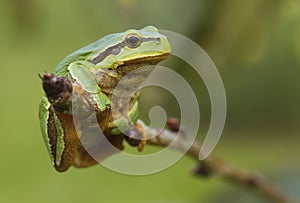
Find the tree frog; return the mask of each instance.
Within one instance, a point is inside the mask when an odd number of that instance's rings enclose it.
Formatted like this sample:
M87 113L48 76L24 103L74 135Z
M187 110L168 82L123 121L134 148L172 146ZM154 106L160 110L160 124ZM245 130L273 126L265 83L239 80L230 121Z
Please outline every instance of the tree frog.
M102 130L108 136L108 140L118 148L122 148L122 143L123 139L122 134L116 126L116 122L122 122L129 117L135 123L138 117L138 93L131 96L129 112L125 116L122 114L117 118L113 119L110 113L110 108L112 93L114 88L123 77L131 71L147 65L154 65L163 60L169 55L171 48L167 38L158 32L156 28L151 25L139 30L131 29L121 33L110 34L89 45L86 46L65 57L55 68L52 74L46 73L41 77L45 94L39 104L39 115L41 132L54 166L57 171L62 172L67 170L72 165L79 167L87 167L97 163L93 160L83 148L80 143L79 136L74 127L71 100L71 95L75 92L84 96L98 113L97 119ZM147 74L142 73L130 79L122 85L130 87L140 82L140 76L147 77ZM122 95L118 98L128 97L128 95ZM125 127L126 128L131 124L127 123Z

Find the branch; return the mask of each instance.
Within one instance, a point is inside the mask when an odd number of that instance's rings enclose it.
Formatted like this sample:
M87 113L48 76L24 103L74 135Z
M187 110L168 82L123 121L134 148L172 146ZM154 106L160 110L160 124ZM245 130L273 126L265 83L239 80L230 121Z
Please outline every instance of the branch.
M229 181L238 185L242 185L248 188L253 189L268 199L275 203L295 203L295 201L290 199L287 195L276 186L257 174L253 174L232 166L225 162L219 158L211 155L204 160L199 160L198 158L201 147L202 146L199 142L195 141L186 153L197 161L198 165L195 171L194 171L196 175L204 177L216 175L227 181ZM186 147L184 138L185 136L183 131L175 132L171 130L166 130L148 129L143 128L144 130L144 135L148 137L152 137L152 139L147 140L147 144L166 147L172 143L173 149L183 151Z

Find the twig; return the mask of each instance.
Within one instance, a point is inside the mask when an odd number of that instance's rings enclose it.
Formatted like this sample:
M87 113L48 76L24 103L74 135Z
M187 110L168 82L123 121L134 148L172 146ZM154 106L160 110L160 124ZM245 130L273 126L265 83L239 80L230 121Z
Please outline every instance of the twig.
M208 176L217 175L222 178L233 183L251 188L255 190L266 198L275 203L295 203L295 201L290 199L287 195L273 184L267 180L260 176L242 170L238 168L232 166L215 156L211 155L204 160L199 160L198 158L201 147L202 146L199 142L195 141L186 153L193 158L198 162L198 166L196 170L195 169L195 174L199 176ZM152 137L152 139L147 140L147 144L158 146L169 146L171 142L174 149L183 151L186 147L183 132L178 133L173 131L164 129L165 130L149 129L149 128L143 131L147 136ZM177 136L181 137L179 140ZM156 135L157 135L154 139L153 137Z

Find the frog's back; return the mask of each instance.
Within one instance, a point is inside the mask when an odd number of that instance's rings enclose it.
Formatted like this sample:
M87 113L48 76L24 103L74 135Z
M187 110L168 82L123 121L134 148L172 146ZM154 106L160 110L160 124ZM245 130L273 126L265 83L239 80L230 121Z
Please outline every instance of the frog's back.
M121 33L116 33L114 34L110 34L102 38L101 38L95 42L88 45L70 54L63 59L55 68L53 72L53 74L57 75L58 76L65 76L65 78L68 74L68 67L72 62L84 60L89 60L88 56L97 51L101 53L101 50L105 50L105 49L111 41L120 36Z

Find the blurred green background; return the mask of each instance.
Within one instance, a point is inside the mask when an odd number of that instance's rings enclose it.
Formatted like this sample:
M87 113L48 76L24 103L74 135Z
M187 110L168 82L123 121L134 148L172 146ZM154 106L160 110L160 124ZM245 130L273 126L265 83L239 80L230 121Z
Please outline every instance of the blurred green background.
M0 77L1 98L0 103L1 114L0 171L0 202L133 202L159 203L170 202L247 202L264 202L262 199L245 189L216 178L206 179L196 178L190 173L195 164L187 156L165 171L153 175L138 177L122 175L111 171L101 166L97 166L82 170L73 168L62 174L55 172L51 165L47 152L41 137L37 112L38 103L43 93L37 74L46 70L51 71L62 58L77 49L109 33L124 31L130 28L140 28L151 24L163 29L183 34L198 43L210 56L218 68L223 79L227 94L228 112L224 133L214 153L237 166L252 171L259 171L294 196L300 196L299 154L300 90L300 3L296 0L264 0L242 1L196 0L182 1L176 0L152 1L124 0L112 1L88 0L84 1L68 0L61 1L55 0L1 0L0 5L0 50L2 63ZM199 137L204 136L209 122L210 106L208 95L201 79L193 76L192 71L181 71L180 63L173 67L188 79L199 99L202 121ZM147 93L142 99L143 118L147 115L147 106L153 105L147 101ZM169 97L162 93L157 100L163 104L168 102ZM168 106L172 115L173 104Z

